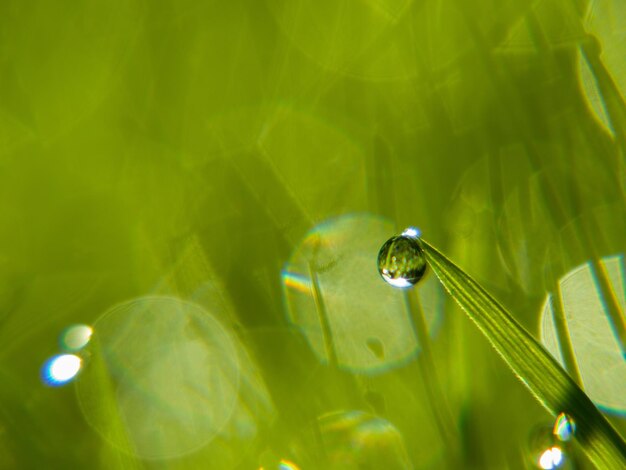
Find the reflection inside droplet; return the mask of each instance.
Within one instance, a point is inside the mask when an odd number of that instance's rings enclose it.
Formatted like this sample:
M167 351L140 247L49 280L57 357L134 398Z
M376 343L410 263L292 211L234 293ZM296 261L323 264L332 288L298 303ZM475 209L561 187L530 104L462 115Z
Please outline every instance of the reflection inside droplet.
M540 468L548 470L560 467L563 462L563 455L562 450L558 447L554 446L544 451L541 455L538 463Z
M89 342L93 333L93 329L89 326L85 325L72 325L62 332L59 339L60 345L63 350L70 352L77 352L86 346Z
M63 354L52 357L44 365L42 371L42 378L45 383L51 386L60 386L69 382L77 375L81 368L82 362L79 356L71 354Z
M408 227L403 231L401 235L413 238L418 238L421 236L421 232L418 228L414 227Z
M379 272L385 281L395 287L406 288L414 285L424 276L427 266L424 254L417 239L417 229L409 228L403 232L400 236L393 237L386 242L381 248L378 255L378 266Z
M568 414L563 412L558 415L554 425L553 434L560 440L565 442L570 440L574 436L576 427L574 419Z

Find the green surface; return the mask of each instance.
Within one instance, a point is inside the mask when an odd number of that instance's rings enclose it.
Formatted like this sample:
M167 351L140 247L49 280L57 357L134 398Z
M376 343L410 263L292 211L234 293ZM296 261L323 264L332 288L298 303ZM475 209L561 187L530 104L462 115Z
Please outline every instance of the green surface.
M103 1L1 0L0 5L0 468L269 469L291 460L301 468L533 468L539 430L554 423L430 274L419 283L416 297L389 290L377 273L376 257L383 242L411 224L481 284L565 364L622 435L626 434L623 397L624 339L625 248L626 8L620 0L436 0L361 0ZM60 351L59 334L75 323L94 325L94 338L80 354L84 362L78 386L50 387L41 382L41 366ZM567 452L578 468L592 468L576 442ZM135 298L140 308L124 315L110 313ZM568 275L584 265L587 273L573 284ZM204 314L185 314L190 301Z

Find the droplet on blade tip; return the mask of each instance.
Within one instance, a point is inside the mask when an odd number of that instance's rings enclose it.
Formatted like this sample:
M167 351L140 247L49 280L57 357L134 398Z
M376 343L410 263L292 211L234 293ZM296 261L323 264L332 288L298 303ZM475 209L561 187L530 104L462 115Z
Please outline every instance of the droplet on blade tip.
M412 228L404 230L401 235L393 237L383 244L378 255L378 269L380 274L386 282L395 287L404 288L408 288L413 286L422 279L426 271L427 266L424 253L418 242L419 234L419 230Z

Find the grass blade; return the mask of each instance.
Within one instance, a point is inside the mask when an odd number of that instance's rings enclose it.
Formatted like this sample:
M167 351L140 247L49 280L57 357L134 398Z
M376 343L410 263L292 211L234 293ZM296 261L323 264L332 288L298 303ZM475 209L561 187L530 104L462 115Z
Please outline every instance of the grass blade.
M543 406L554 416L561 412L566 412L574 418L577 427L576 436L584 451L593 463L600 468L615 469L626 469L626 442L599 411L587 396L544 348L514 319L512 315L473 279L430 244L420 238L419 243L424 251L428 263L446 289L482 332L505 361Z

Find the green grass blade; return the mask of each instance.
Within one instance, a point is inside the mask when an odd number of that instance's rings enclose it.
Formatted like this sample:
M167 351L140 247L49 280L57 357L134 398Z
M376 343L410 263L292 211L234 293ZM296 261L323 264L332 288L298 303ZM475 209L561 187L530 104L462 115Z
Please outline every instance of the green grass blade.
M626 442L599 411L587 396L543 347L487 292L478 283L430 244L420 238L420 244L424 251L428 263L446 289L460 306L474 322L513 371L547 410L554 416L563 411L574 417L577 427L576 436L584 451L593 463L600 468L621 469L626 468Z

